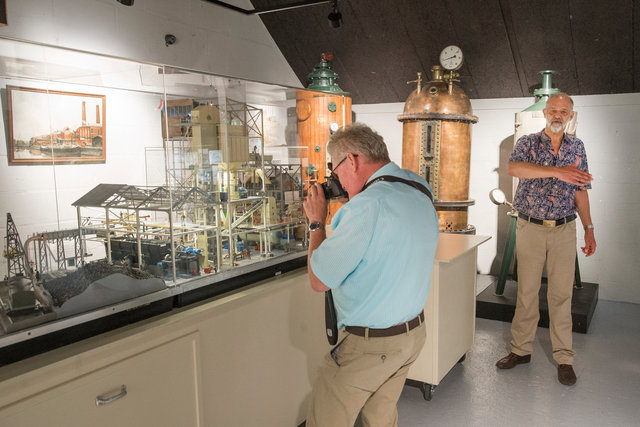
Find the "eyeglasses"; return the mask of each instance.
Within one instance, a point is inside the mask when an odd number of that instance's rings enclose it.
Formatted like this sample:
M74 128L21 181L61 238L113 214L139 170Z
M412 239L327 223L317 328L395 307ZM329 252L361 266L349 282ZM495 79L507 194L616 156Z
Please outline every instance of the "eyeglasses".
M333 169L330 165L329 168L331 175L335 175L337 176L337 174L335 174L335 172L339 167L348 157L348 152L347 154ZM352 154L353 157L358 157L358 154Z

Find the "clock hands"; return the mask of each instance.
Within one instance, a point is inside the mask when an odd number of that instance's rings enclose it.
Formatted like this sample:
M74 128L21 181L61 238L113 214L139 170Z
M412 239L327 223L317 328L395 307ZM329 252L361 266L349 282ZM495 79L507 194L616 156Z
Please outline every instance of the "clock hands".
M441 51L440 56L440 62L442 66L445 70L452 71L459 69L462 65L463 61L463 55L461 49L457 46L451 45L446 47Z

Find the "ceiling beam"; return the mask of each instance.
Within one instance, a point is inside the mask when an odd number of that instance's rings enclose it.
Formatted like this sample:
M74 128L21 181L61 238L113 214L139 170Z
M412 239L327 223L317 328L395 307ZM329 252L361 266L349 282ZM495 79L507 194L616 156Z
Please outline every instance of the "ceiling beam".
M251 10L242 8L219 0L202 0L214 4L248 15L258 15L275 12L293 9L331 2L331 0L307 0L289 3L279 6L273 6L262 8L256 8Z

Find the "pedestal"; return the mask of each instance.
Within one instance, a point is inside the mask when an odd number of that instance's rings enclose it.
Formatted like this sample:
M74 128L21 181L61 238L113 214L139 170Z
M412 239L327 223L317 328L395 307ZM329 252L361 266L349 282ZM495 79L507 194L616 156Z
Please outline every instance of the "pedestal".
M503 295L495 295L498 279L476 297L476 317L507 322L511 322L515 311L517 292L517 281L507 280ZM583 282L581 288L573 287L572 310L573 332L587 333L598 299L598 284ZM549 322L547 299L547 282L543 279L539 295L540 318L538 326L548 328Z

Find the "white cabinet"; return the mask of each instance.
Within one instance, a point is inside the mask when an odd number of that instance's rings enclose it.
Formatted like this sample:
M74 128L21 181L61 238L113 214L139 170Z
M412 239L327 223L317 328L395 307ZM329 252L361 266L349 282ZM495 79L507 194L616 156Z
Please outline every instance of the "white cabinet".
M430 394L455 364L463 357L473 344L475 328L475 309L477 266L477 247L490 238L482 236L441 233L436 254L429 295L425 306L426 340L425 345L420 355L408 372L408 379L425 383L429 388L425 392L425 398L430 399Z
M306 269L299 269L230 294L184 308L82 341L0 368L0 427L37 426L89 427L110 426L126 427L259 426L264 427L297 426L304 420L312 386L317 370L328 347L324 334L324 296L310 289ZM124 384L127 395L96 407L96 397L110 398L119 394Z
M65 382L29 397L0 411L0 424L4 427L31 427L41 425L73 427L126 426L201 426L201 407L202 402L198 378L198 332L174 339ZM97 398L102 402L97 404Z

